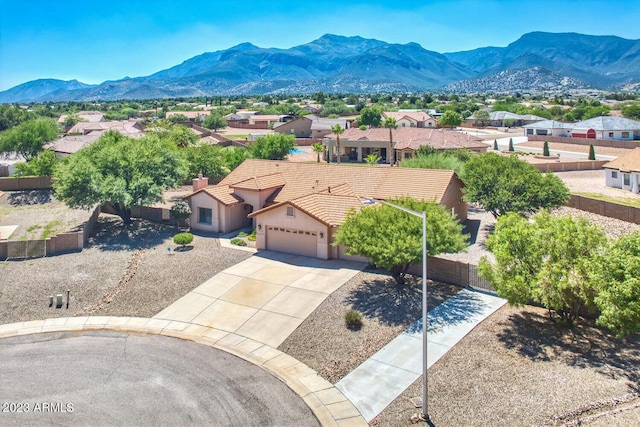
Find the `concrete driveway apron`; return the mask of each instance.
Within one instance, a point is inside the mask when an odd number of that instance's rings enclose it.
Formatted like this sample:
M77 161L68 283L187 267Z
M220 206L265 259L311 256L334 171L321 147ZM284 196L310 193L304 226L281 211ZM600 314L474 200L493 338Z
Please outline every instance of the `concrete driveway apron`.
M367 264L342 260L325 260L269 251L262 251L257 254L219 273L159 313L153 318L192 323L237 334L276 348L333 292L358 273Z

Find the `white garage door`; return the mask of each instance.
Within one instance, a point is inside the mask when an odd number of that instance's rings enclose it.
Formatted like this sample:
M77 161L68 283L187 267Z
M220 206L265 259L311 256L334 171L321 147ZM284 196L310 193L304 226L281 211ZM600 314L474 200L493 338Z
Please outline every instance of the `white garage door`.
M297 230L267 226L266 241L266 248L270 250L307 256L313 257L317 257L317 233L308 231Z

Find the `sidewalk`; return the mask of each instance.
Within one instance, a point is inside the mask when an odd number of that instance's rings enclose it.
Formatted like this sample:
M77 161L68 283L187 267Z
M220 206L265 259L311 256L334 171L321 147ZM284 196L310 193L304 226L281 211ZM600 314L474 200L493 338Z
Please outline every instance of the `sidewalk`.
M350 400L368 423L381 412L407 388L423 374L423 353L422 318L337 383L336 387ZM467 288L428 312L428 340L427 363L429 368L476 326L506 303L504 299Z

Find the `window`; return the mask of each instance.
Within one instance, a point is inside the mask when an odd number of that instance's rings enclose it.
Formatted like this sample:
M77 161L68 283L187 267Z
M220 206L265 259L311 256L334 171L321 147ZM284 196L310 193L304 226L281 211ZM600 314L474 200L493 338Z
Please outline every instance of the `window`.
M198 213L198 222L203 224L207 224L211 225L212 223L212 210L208 208L199 208Z
M628 131L623 131L622 134L622 138L629 138L629 134L630 135Z
M616 179L618 178L618 172L616 171L611 171L611 178Z
M623 176L624 182L624 186L630 186L630 174L624 174Z
M527 129L527 135L532 135L534 134L534 130L532 129Z
M611 139L612 138L614 137L614 132L609 132L608 135Z
M293 218L294 214L294 208L290 206L288 206L287 209L286 215L288 216L292 216Z

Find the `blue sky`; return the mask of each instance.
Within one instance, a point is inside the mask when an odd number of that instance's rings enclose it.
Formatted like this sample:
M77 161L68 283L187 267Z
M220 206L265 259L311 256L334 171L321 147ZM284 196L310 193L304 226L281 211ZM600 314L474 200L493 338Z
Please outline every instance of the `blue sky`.
M640 2L627 0L562 1L486 0L401 2L397 1L256 1L250 2L218 0L148 0L0 0L0 91L28 81L41 78L74 79L87 83L148 75L170 67L199 54L228 48L247 41L261 47L287 48L309 42L327 33L349 36L357 35L393 43L417 42L426 49L441 52L461 51L486 46L505 46L530 31L569 32L597 35L614 35L631 39L640 39Z

